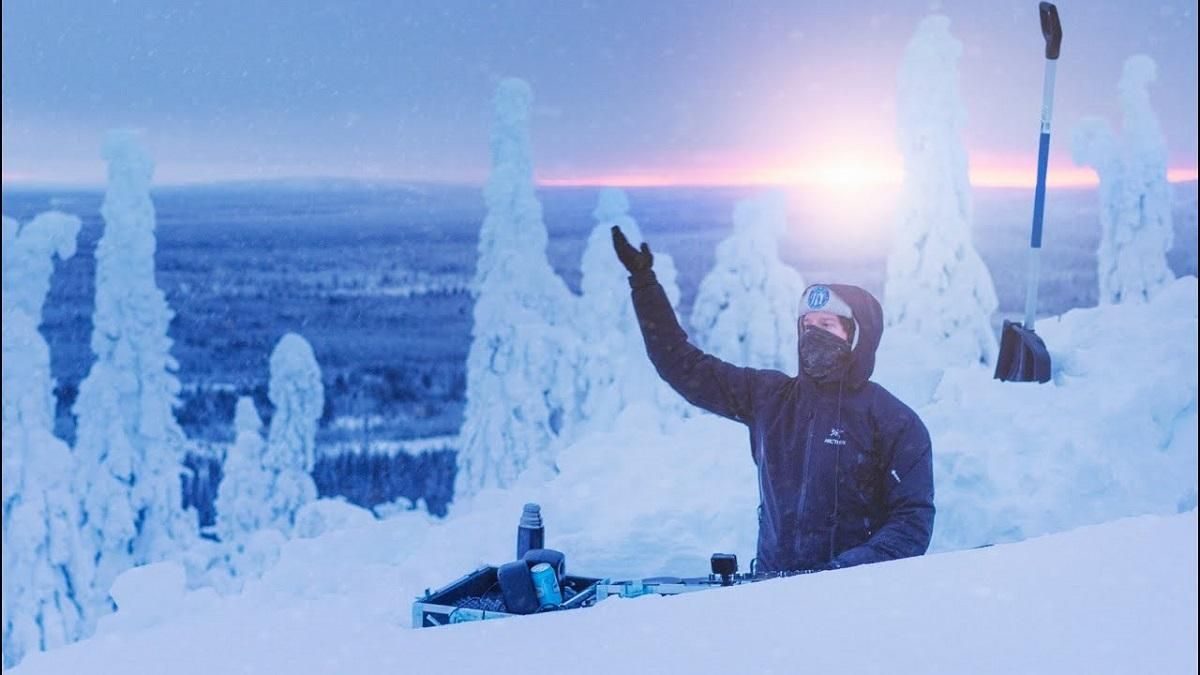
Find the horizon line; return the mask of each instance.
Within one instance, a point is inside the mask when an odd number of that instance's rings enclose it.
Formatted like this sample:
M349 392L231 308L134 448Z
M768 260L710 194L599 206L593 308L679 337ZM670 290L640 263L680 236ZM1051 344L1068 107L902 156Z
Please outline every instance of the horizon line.
M785 171L765 171L734 175L674 175L656 172L607 174L572 177L534 177L535 186L543 188L585 188L589 187L644 188L821 188L843 190L861 187L900 187L903 183L902 173L877 171L858 176L831 174L798 174ZM323 182L392 185L400 184L483 187L488 179L463 179L459 180L427 178L295 175L291 176L171 181L153 184L151 188L199 188L256 184L307 183ZM984 169L969 172L969 185L974 188L997 189L1032 189L1037 181L1025 171ZM0 181L0 188L7 190L55 189L89 191L105 189L106 182L41 181L20 176L6 175ZM1047 177L1046 188L1065 189L1096 188L1100 179L1093 170L1084 168L1050 170ZM1168 168L1167 181L1174 184L1200 181L1200 172L1196 168Z

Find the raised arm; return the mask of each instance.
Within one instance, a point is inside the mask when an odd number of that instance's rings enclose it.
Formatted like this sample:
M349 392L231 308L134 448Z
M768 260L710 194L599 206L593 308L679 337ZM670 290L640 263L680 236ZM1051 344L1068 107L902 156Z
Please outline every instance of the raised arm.
M719 415L748 424L753 418L755 376L761 371L732 365L702 351L690 343L652 269L653 257L647 244L643 243L639 251L632 246L618 227L612 227L613 241L618 257L629 272L634 306L649 357L661 378L692 404Z

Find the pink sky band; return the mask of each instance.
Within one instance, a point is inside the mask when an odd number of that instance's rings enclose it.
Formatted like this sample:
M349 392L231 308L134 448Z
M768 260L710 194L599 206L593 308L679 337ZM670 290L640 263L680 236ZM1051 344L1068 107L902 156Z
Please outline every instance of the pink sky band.
M720 186L789 185L850 188L859 185L899 185L902 181L902 171L863 170L857 171L813 172L795 171L769 171L738 173L682 173L655 172L614 174L578 177L541 176L537 184L548 187L575 187L604 186L621 187ZM972 186L999 188L1034 188L1036 181L1035 173L1027 170L982 168L969 171L969 178ZM1100 183L1096 173L1088 168L1053 168L1048 172L1047 183L1050 188L1093 187ZM1174 183L1196 181L1199 175L1196 168L1172 168L1167 171L1168 180Z
M729 171L725 170L655 171L616 173L579 176L541 175L536 182L543 187L708 187L731 186L793 186L850 190L865 186L899 186L902 181L902 170L849 165L818 171L802 169ZM974 187L996 188L1034 188L1035 173L1025 169L979 168L970 170L970 182ZM1047 185L1058 188L1086 188L1098 185L1098 178L1092 169L1084 167L1050 167ZM101 180L54 180L58 176L3 172L2 183L15 187L38 183L95 187L103 185ZM224 180L302 177L309 172L276 168L276 171L215 173ZM181 181L180 176L192 173L187 171L171 172L172 166L162 165L164 176L156 178L156 183L167 185L200 184L220 179L191 175ZM1197 168L1178 167L1167 170L1168 180L1173 183L1197 181ZM419 178L376 175L346 176L353 179L419 182ZM437 182L483 183L486 175L455 180L447 177L430 178ZM85 173L102 178L104 169L98 162L94 170Z

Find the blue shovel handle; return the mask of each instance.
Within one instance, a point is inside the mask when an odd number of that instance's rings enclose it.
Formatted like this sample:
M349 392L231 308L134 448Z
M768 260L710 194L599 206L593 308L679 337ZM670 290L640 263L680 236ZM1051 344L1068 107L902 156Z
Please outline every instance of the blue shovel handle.
M1039 9L1042 32L1045 39L1045 70L1036 185L1030 247L1030 255L1027 276L1027 290L1025 320L1025 328L1033 330L1036 311L1036 302L1038 279L1040 268L1039 252L1042 244L1042 237L1046 182L1056 66L1061 46L1062 30L1056 7L1050 2L1040 2Z

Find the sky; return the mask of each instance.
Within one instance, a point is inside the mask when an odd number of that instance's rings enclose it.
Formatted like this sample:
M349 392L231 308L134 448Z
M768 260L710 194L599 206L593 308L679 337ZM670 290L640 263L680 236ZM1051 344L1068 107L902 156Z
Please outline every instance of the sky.
M490 99L500 78L526 78L536 94L532 129L537 177L544 184L720 184L801 181L863 183L898 179L895 104L898 69L905 44L924 15L943 12L964 48L959 66L967 123L964 134L975 184L1033 184L1044 60L1036 2L874 0L835 2L748 0L739 3L625 0L336 2L116 0L82 3L60 0L6 0L3 4L3 182L101 184L105 176L99 149L106 129L140 128L157 163L156 182L169 184L268 178L329 176L416 181L483 182L489 167ZM1093 173L1070 160L1069 131L1084 115L1100 115L1120 126L1117 80L1126 57L1143 52L1158 62L1159 76L1150 93L1168 139L1172 178L1195 178L1197 165L1197 0L1128 1L1064 0L1058 4L1065 32L1056 88L1050 181L1060 184L1094 181Z

